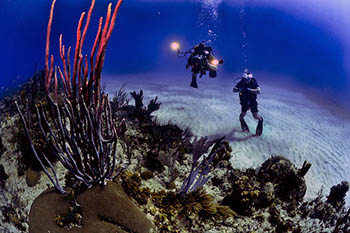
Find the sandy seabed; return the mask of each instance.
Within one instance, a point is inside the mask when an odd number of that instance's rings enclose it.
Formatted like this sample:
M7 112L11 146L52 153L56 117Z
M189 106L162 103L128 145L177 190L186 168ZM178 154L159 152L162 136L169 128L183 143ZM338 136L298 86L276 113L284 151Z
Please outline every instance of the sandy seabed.
M111 96L125 83L127 92L143 90L144 94L144 105L148 104L149 100L157 96L162 105L160 109L153 114L163 123L170 121L183 128L190 127L194 134L200 136L207 136L214 138L225 136L233 149L231 162L234 168L242 168L257 167L273 154L283 155L300 167L305 160L312 162L312 167L306 176L307 190L306 198L314 198L323 185L325 189L324 195L328 193L331 186L339 183L344 180L350 180L350 112L340 107L334 106L331 101L324 101L317 96L306 93L305 89L296 86L292 88L287 85L280 87L263 83L258 81L262 90L262 94L258 96L259 112L264 118L264 131L261 137L254 136L255 128L257 123L248 111L246 118L251 133L245 133L241 132L239 121L240 107L238 93L232 93L233 79L211 79L204 77L198 80L199 89L189 87L190 78L185 79L181 76L170 77L165 75L148 74L137 76L104 76L107 91Z

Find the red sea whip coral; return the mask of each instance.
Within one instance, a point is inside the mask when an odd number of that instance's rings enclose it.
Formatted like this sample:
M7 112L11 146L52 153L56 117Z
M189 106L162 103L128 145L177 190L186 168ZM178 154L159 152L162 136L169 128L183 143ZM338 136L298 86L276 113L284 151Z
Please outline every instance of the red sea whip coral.
M110 103L107 95L101 92L101 74L107 45L114 27L117 13L123 0L119 0L112 14L111 9L112 4L108 5L106 20L102 31L102 17L100 18L99 25L95 40L90 56L90 70L88 63L88 55L82 56L82 47L90 21L92 11L96 0L92 0L83 32L81 32L85 11L81 15L77 29L77 39L73 64L73 69L71 73L70 56L71 49L69 46L66 57L65 45L62 45L62 34L60 38L59 47L63 68L63 73L60 67L54 69L54 58L52 54L49 68L49 50L50 34L53 16L53 12L56 0L53 0L47 30L47 36L45 58L45 89L48 102L46 106L42 104L36 107L36 112L41 133L46 143L51 143L54 149L52 152L75 179L90 187L96 184L104 184L106 179L111 179L120 173L120 170L112 176L115 169L116 159L116 146L117 136L124 132L124 120L117 130L112 118ZM39 152L49 165L53 174L53 178L44 166L32 141L22 113L16 104L33 152L57 190L62 193L66 192L59 184L55 170L43 152ZM57 69L63 83L64 103L58 104L58 90ZM51 92L53 87L53 99Z

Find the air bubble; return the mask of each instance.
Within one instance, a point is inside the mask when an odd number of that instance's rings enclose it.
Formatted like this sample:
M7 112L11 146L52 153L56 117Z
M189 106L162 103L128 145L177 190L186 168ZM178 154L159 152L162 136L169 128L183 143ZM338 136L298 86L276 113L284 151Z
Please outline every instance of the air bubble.
M203 0L200 2L201 6L201 12L199 20L199 24L201 27L206 26L206 29L209 40L216 40L217 36L215 32L216 27L219 21L220 21L219 16L219 6L222 4L223 0Z

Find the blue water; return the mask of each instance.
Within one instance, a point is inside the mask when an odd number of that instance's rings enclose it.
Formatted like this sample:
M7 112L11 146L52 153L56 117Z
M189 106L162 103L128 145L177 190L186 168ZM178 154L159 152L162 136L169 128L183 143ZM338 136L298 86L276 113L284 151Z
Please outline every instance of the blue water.
M171 40L178 40L184 49L188 49L199 41L212 39L211 45L214 49L214 53L226 61L219 72L234 76L247 67L256 74L263 73L270 73L280 77L289 77L303 85L338 94L350 94L349 67L349 45L349 41L333 34L329 25L317 23L310 18L304 18L271 5L255 5L253 1L245 0L244 19L240 19L241 4L227 4L225 0L217 7L217 18L210 18L213 9L203 9L203 3L190 1L149 1L125 0L119 13L115 30L109 43L103 73L114 74L131 74L147 72L160 72L166 74L180 73L184 68L185 61L179 58L168 48ZM35 67L41 70L44 66L44 57L47 21L49 13L50 1L26 0L9 0L0 2L0 26L1 30L0 45L1 52L0 65L1 74L0 91L17 85L33 74ZM82 10L88 11L90 1L57 0L51 36L51 51L55 56L56 61L60 60L57 49L59 34L63 33L64 44L74 46L77 21ZM104 16L108 1L97 1L84 49L84 53L89 53L96 31L99 16ZM247 34L247 47L242 49L242 23ZM209 27L215 34L215 38L207 32ZM349 30L349 24L344 25L344 30ZM327 12L327 17L332 17L332 13ZM245 63L244 56L248 59Z

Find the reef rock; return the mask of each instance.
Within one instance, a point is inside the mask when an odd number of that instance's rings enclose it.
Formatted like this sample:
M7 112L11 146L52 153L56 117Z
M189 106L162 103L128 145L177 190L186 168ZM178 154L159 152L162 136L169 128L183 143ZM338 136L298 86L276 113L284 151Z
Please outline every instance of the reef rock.
M230 206L232 210L242 215L251 216L255 210L268 207L278 200L288 203L289 206L296 206L302 201L306 191L306 184L303 176L306 174L311 165L306 161L301 169L297 169L291 161L281 156L272 156L271 158L265 161L259 169L248 169L245 171L233 170L231 177L232 192L223 199L223 204Z
M346 194L349 189L349 183L350 182L344 181L340 183L340 184L332 186L330 192L330 193L327 199L327 203L331 204L334 208L338 210L339 209L345 205L345 196Z
M238 177L233 181L232 188L232 193L224 198L223 203L224 205L228 205L231 209L239 214L247 216L251 216L256 206L260 199L260 184L257 180L257 177L252 173L247 173Z
M40 232L63 233L69 232L74 233L99 233L114 232L123 233L127 232L144 233L154 232L155 227L130 199L125 193L120 185L115 182L109 182L108 185L103 187L97 186L87 190L77 197L78 202L82 208L82 228L73 228L69 230L60 226L55 222L55 218L66 214L71 205L65 196L58 193L52 190L45 191L35 200L31 208L29 219L29 233L36 233Z
M29 168L26 172L25 175L26 173L26 182L29 187L34 187L39 182L41 177L41 173L38 171L32 170L34 169Z
M286 158L282 156L273 156L267 160L263 163L258 171L258 176L262 183L270 182L274 184L275 194L278 199L285 201L294 201L301 202L306 192L306 184L303 176L307 173L305 172L300 172L304 167L299 170L295 166L291 161Z
M0 188L5 187L6 180L8 179L8 175L6 173L2 164L0 164Z
M1 136L0 137L0 158L1 156L2 155L5 150L6 152L6 149L3 144Z

